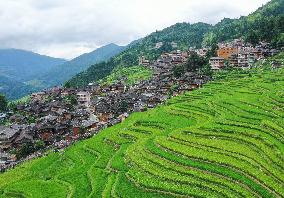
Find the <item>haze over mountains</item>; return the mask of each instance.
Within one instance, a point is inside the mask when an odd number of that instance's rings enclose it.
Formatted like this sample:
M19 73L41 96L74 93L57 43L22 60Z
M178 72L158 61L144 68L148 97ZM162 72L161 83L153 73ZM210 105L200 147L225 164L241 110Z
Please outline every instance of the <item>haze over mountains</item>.
M76 74L86 69L92 65L100 62L105 61L123 51L126 48L113 44L109 44L91 52L82 55L70 61L46 56L27 51L15 49L4 49L0 50L0 92L5 94L10 99L17 99L36 91L61 84Z

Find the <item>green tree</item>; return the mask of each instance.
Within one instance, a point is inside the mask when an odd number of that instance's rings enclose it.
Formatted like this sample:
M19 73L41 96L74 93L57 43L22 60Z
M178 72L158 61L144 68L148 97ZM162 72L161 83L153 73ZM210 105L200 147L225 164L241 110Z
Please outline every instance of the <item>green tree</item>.
M5 95L0 94L0 111L6 111L7 110L8 102L5 96Z
M184 69L184 65L176 65L173 69L173 73L175 77L181 77L184 72L185 68Z
M213 72L210 65L208 64L207 64L204 66L203 67L201 70L202 74L206 75L207 76L212 77L213 76Z
M71 88L71 84L68 80L66 83L65 81L64 87L67 88Z
M44 148L45 146L45 145L44 141L40 140L37 140L35 143L35 147L34 145L35 149L35 150L39 150Z
M200 69L205 66L207 62L206 61L203 57L200 57L197 53L193 53L189 58L185 66L188 71L194 72Z
M173 49L172 45L168 42L165 42L161 48L159 50L161 53L166 52L171 52Z
M73 104L73 106L78 104L78 103L77 99L75 95L71 95L67 96L67 100L72 106Z
M173 85L172 85L168 92L168 97L172 97L174 92L178 90L179 86L180 85L175 84Z
M31 153L34 152L34 148L32 143L24 143L20 148L20 149L16 151L16 155L18 159L23 158L27 156Z
M120 104L119 109L121 112L127 112L128 108L128 103L126 101L122 101Z
M213 57L217 56L217 51L219 48L217 42L216 42L212 43L212 44L209 50L206 55L207 60L209 61L210 58Z

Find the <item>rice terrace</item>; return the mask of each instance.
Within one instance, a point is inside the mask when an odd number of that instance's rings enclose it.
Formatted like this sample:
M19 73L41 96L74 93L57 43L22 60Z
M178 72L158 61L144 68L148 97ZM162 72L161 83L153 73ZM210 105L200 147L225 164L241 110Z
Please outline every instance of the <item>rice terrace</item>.
M0 197L151 197L284 197L284 70L255 69L250 71L218 73L220 79L206 85L202 88L171 99L167 103L147 112L136 113L122 123L106 129L93 138L80 142L60 153L51 153L46 157L27 162L12 170L0 175Z
M0 0L0 198L284 198L284 0L153 0L134 1L130 0L12 0Z

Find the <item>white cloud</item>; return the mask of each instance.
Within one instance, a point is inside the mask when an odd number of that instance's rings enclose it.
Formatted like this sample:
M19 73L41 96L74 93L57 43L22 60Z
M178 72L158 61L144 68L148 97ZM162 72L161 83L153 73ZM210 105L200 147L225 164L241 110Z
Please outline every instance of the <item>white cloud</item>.
M0 48L18 48L30 50L58 57L70 58L95 49L96 47L110 43L127 44L133 40L144 36L158 29L164 28L178 22L200 22L215 23L225 17L235 18L240 16L249 14L268 1L268 0L206 0L142 0L35 0L0 0Z

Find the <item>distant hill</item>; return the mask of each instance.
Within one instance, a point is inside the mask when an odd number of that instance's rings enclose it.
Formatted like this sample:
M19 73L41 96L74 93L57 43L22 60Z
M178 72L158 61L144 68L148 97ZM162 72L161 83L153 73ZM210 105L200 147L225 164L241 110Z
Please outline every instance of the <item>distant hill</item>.
M89 53L86 53L82 55L55 68L53 68L49 71L43 75L39 77L46 84L49 86L59 85L69 79L76 74L85 70L92 65L95 64L105 61L108 61L111 57L115 56L123 51L126 48L123 46L119 46L115 44L112 43L97 49Z
M170 44L172 42L177 42L178 48L183 50L192 47L209 46L217 42L229 40L242 37L246 42L256 43L260 41L267 41L272 43L276 47L280 48L284 46L284 0L272 0L248 16L237 19L225 19L213 26L208 24L202 23L191 24L187 23L178 23L161 31L157 31L142 39L132 45L126 50L124 52L113 58L108 62L94 65L84 72L78 74L68 81L67 84L74 87L82 87L93 81L97 81L109 75L116 67L127 67L137 65L139 56L143 55L152 60L156 59L158 55L165 51L169 51L174 50ZM165 44L160 48L156 50L155 45L161 41Z
M43 87L40 81L35 80L38 76L48 71L56 66L65 62L65 60L63 59L54 58L38 54L28 51L16 49L0 49L0 92L5 94L10 99L15 99L26 95L33 91Z
M36 76L48 71L54 67L60 64L63 64L66 60L62 59L54 58L42 55L41 55L28 51L16 49L0 49L0 65L1 75L4 75L12 79L19 80L29 80L35 76Z
M125 47L120 46L113 44L109 44L89 53L84 54L70 61L67 61L63 59L59 59L41 55L27 51L15 49L6 49L0 50L0 93L4 93L9 99L17 99L26 95L52 86L59 85L76 74L86 69L92 65L100 62L109 60L112 57L123 51Z

